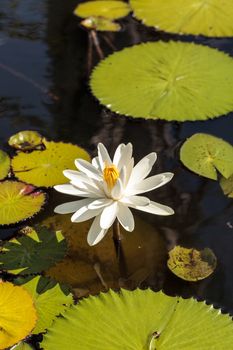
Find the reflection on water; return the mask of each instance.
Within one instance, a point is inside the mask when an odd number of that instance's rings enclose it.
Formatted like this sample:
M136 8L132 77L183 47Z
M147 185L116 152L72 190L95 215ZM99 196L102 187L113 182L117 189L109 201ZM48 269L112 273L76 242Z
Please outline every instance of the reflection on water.
M207 299L233 312L233 228L233 208L232 201L224 197L217 183L197 176L182 167L178 155L179 147L185 138L196 132L207 132L223 138L233 144L233 120L232 115L205 122L170 123L162 121L146 121L120 117L100 107L95 99L91 96L87 83L87 34L78 25L78 20L71 14L78 1L70 0L43 0L39 1L27 0L1 0L0 5L0 81L0 144L6 143L7 138L15 132L27 128L37 130L47 137L69 141L83 146L94 154L96 144L101 141L113 152L120 142L133 142L136 161L151 151L158 151L158 160L152 172L157 173L171 171L175 173L174 179L169 185L151 193L151 199L173 207L176 213L173 217L166 218L144 215L139 220L147 220L140 233L126 234L124 243L129 265L128 277L122 279L115 264L112 243L108 237L95 248L86 247L86 234L78 232L78 226L72 225L72 231L67 218L65 235L76 229L80 245L71 255L69 263L75 260L70 268L72 272L66 276L62 273L64 277L77 277L72 283L80 296L90 291L95 292L108 286L150 286L156 289L163 287L170 294L194 295ZM214 275L203 281L196 283L185 282L172 275L166 268L166 249L173 247L177 243L200 248L209 247L215 252L219 262L217 270ZM117 49L142 41L178 39L178 36L158 33L144 27L132 19L124 19L123 24L125 30L110 36ZM181 39L187 41L193 40L233 54L233 39L210 39L185 37ZM49 206L37 220L43 219L51 222L50 214L56 204L66 202L61 195L53 195L52 191ZM3 238L13 230L1 230ZM109 53L109 48L101 41L104 52ZM153 230L148 233L147 225L152 225ZM51 92L57 99L51 98L47 91ZM1 63L9 67L8 70L1 67ZM93 56L93 64L99 59ZM159 258L159 268L155 267Z

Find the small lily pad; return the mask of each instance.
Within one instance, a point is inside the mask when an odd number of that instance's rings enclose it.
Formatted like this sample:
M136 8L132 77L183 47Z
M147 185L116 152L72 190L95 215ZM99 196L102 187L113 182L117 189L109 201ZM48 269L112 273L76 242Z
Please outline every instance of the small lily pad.
M13 181L5 181L0 183L0 225L5 225L14 224L26 219L30 218L39 212L44 204L46 199L46 195L41 191L36 190L35 187L26 184L21 182Z
M118 19L127 16L128 14L131 10L128 4L122 1L117 1L107 0L109 1L103 0L99 0L101 1L95 0L97 1L88 1L80 4L75 8L74 13L77 17L78 16L82 18L95 17L103 17L109 19Z
M109 19L101 17L89 17L85 19L79 23L84 27L90 30L101 31L108 31L117 32L121 30L121 25Z
M36 323L37 317L36 311L33 302L32 298L28 292L24 288L19 286L15 286L11 283L7 282L0 282L0 338L1 340L0 345L0 349L3 350L8 347L12 346L20 341L30 334Z
M66 241L60 231L52 232L45 227L36 226L35 229L28 227L21 231L23 234L17 238L14 238L4 244L0 256L0 268L5 271L15 274L27 275L39 273L47 269L63 259L66 253L67 247Z
M14 135L10 137L9 141L8 142L9 145L14 148L22 151L26 151L34 149L42 145L42 137L38 132L29 130L24 130L26 131L21 131Z
M179 246L175 246L169 253L169 259L167 263L168 267L174 274L183 279L187 281L196 281L204 279L211 275L214 271L216 267L217 263L216 257L211 249L207 248L200 251L196 249L190 248L186 248Z
M75 158L82 158L89 161L90 157L86 151L75 145L59 142L48 141L44 139L43 142L46 150L37 150L30 153L18 153L12 160L12 166L15 176L22 181L32 184L39 187L43 186L46 187L51 187L58 184L69 182L69 181L63 174L63 170L68 169L76 169L74 162Z
M233 198L233 175L231 176L227 179L223 177L220 180L220 185L222 189L224 194L228 196L229 198Z
M180 158L182 162L187 168L196 173L202 176L215 180L217 180L218 176L218 172L226 178L229 178L233 173L233 148L230 144L223 140L214 136L206 134L198 133L189 138L182 146L180 152Z
M3 180L8 174L10 170L10 158L7 153L3 152L5 151L0 150L0 180Z

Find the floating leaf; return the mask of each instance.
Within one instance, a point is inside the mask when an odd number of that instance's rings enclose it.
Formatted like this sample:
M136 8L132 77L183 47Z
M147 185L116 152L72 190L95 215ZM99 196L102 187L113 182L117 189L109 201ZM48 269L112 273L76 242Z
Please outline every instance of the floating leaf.
M39 133L35 131L25 130L26 131L21 131L14 135L10 137L8 143L10 146L23 151L30 150L37 148L37 147L42 145L42 137Z
M232 0L226 0L222 1L216 0L207 1L201 0L165 0L129 0L135 16L139 19L142 20L145 25L152 26L165 31L173 33L201 35L216 37L233 37L233 5Z
M121 25L109 19L101 17L89 17L85 19L79 23L84 27L91 30L100 31L108 31L117 32L121 30Z
M4 151L0 150L0 180L3 180L8 174L10 170L10 158Z
M214 136L206 134L199 133L193 135L185 142L181 148L180 153L180 158L183 163L187 168L196 173L200 175L211 179L216 180L218 176L217 171L221 174L226 178L230 177L233 173L233 148L230 144L223 140Z
M78 305L73 306L65 313L63 318L58 318L45 336L41 346L47 350L87 350L91 349L100 350L138 349L181 350L208 350L216 348L221 349L231 349L233 340L233 324L229 315L223 315L212 307L192 299L184 299L177 297L170 297L161 292L156 293L150 290L136 290L132 292L123 290L119 293L111 291L103 293L96 297L91 297L81 300Z
M48 328L50 327L53 321L59 314L63 314L68 306L69 306L73 303L73 299L71 294L65 295L58 284L52 288L44 292L38 293L37 291L37 287L40 277L41 276L37 276L30 281L23 285L23 286L29 293L32 296L36 310L37 310L38 319L35 327L33 331L33 334L44 332Z
M109 19L119 19L119 18L127 16L130 11L130 8L128 4L122 1L108 1L101 0L99 1L89 1L79 4L74 11L74 14L82 18L93 17L103 17Z
M233 175L231 176L227 179L223 177L220 180L220 185L225 195L226 195L230 198L233 198Z
M196 281L204 279L211 275L214 271L216 267L217 263L216 257L211 249L207 248L200 251L192 248L190 249L179 246L175 246L172 250L169 251L169 259L167 263L168 267L174 274L183 279L187 281Z
M7 225L16 223L22 220L28 219L40 211L45 202L46 198L44 193L35 189L34 187L21 182L13 181L5 181L0 183L0 225Z
M18 238L14 238L4 244L0 256L0 265L1 269L16 274L20 273L22 275L35 274L45 270L54 265L59 261L63 259L67 249L66 241L60 231L52 232L45 227L36 226L35 230L29 227L20 232L25 233Z
M10 349L11 350L33 350L33 348L31 347L32 346L24 342L21 342L19 343Z
M11 283L7 282L0 282L0 338L1 340L0 345L0 349L3 350L15 344L26 337L30 333L34 327L37 319L36 313L31 296L29 294L25 289L19 286L15 286Z
M93 93L103 105L115 112L135 117L183 121L188 120L203 120L219 116L227 113L233 109L232 93L233 89L233 59L223 53L208 47L191 43L175 42L171 41L167 43L161 41L154 43L145 43L124 49L111 55L99 63L92 73L90 84Z
M82 158L86 160L91 160L87 152L81 148L75 145L63 143L43 140L43 143L46 149L41 151L34 151L28 154L22 153L17 154L12 160L12 167L16 177L25 182L38 186L50 187L58 184L65 183L69 181L63 174L63 170L68 169L76 169L73 161L77 158Z

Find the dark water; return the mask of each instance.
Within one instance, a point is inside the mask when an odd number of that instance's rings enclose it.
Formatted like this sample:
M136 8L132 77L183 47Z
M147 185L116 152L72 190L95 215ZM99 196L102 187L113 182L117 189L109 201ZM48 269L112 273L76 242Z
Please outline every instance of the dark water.
M153 173L171 171L175 173L174 180L168 185L151 193L150 198L174 208L176 213L173 217L165 218L143 215L142 219L148 221L156 231L149 234L145 223L139 236L124 237L128 259L136 254L131 254L137 248L137 258L143 262L141 267L133 264L130 272L132 276L138 273L141 277L134 277L144 286L149 285L156 289L163 288L169 293L187 296L194 295L200 298L204 298L229 312L233 313L233 202L224 196L217 182L199 177L186 170L179 162L179 147L186 138L197 132L206 132L223 138L233 144L233 121L232 114L209 121L201 122L170 123L162 121L153 121L133 120L117 116L99 106L97 101L90 94L87 83L87 59L88 37L86 32L79 27L77 19L71 14L78 1L68 0L0 0L0 144L7 149L6 142L9 136L20 130L27 129L37 130L49 138L76 143L84 147L94 155L96 144L101 140L112 152L120 142L133 142L136 161L148 152L157 151L159 159ZM196 283L185 282L172 275L166 268L166 251L176 243L200 248L211 247L218 258L218 266L216 272L206 280ZM163 39L192 41L214 47L233 55L233 39L212 39L189 37L181 38L177 36L160 33L144 27L131 18L123 20L124 31L110 36L117 49L143 41ZM153 273L140 275L144 267L153 266L156 256L165 248L163 265ZM48 208L37 221L49 215L56 202L62 203L66 198L50 192L51 198ZM85 254L90 257L90 267L96 255L103 265L105 260L99 251L85 246ZM91 271L88 282L77 284L77 288L85 289L91 279L96 280L96 274L93 278ZM0 230L3 239L8 234L12 234L12 230ZM101 40L103 50L107 54L111 52ZM84 258L79 250L79 254L88 267L89 260ZM93 64L98 63L98 56L93 56ZM159 234L160 243L156 246ZM111 248L107 247L103 254ZM88 268L82 273L87 274ZM107 264L103 269L108 270Z

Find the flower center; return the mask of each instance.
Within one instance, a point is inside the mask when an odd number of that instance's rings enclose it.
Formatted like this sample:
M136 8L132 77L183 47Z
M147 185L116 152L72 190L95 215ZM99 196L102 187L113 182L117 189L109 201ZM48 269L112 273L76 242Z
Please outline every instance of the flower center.
M109 189L111 190L114 186L116 182L119 177L119 172L115 165L106 165L103 171L103 177L108 186Z

